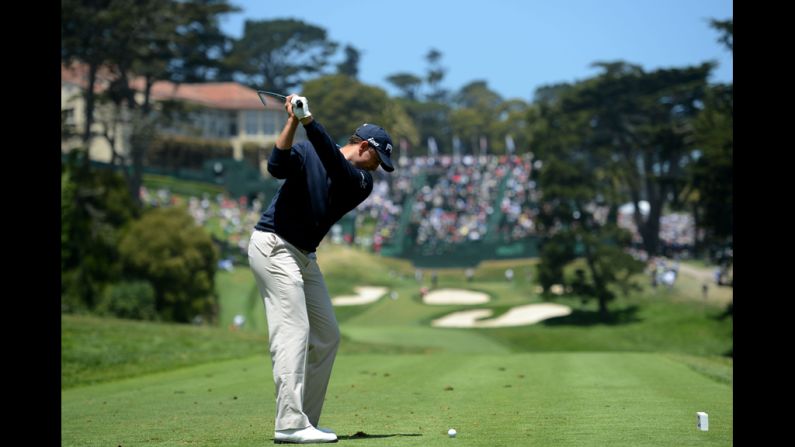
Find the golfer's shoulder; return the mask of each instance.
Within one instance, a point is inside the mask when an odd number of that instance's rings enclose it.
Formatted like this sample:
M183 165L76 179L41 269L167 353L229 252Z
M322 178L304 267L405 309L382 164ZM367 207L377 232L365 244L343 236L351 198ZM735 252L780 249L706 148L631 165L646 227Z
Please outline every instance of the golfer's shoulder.
M305 159L310 158L315 154L315 150L310 142L305 140L303 140L293 144L292 148L292 152L298 155L301 159Z
M307 140L303 140L295 143L294 142L293 149L295 151L303 154L313 149L312 143Z
M372 191L373 187L373 179L372 175L369 171L362 169L358 168L354 168L356 172L356 178L357 182L358 190L366 194L368 194Z

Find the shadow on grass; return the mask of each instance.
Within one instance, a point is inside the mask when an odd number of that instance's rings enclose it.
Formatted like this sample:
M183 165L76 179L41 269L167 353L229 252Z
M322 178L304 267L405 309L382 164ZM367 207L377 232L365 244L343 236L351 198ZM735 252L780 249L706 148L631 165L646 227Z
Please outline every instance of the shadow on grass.
M728 318L732 318L733 320L733 301L728 303L728 304L722 312L714 317L715 320L722 321Z
M405 434L368 434L360 431L352 435L344 436L338 436L338 440L347 440L370 439L382 438L401 437L417 437L423 435L415 433Z
M639 308L636 304L622 309L610 310L605 318L601 317L598 311L582 310L573 310L570 316L551 318L542 322L545 326L589 326L601 324L608 325L618 325L634 323L643 321L637 316Z
M373 303L362 305L340 306L334 306L334 311L336 319L338 323L342 323L365 312L371 307Z

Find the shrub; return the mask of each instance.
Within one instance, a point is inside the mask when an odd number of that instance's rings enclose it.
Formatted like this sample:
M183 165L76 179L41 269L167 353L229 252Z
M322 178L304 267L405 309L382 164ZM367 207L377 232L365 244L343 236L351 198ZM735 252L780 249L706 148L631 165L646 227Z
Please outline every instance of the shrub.
M197 224L184 207L152 209L146 212L141 219L131 224L121 239L119 249L124 271L126 277L143 278L150 282L155 292L155 306L159 317L167 321L188 322L198 315L210 320L214 318L216 303L214 278L218 259L217 249L214 245L208 232Z
M143 320L152 320L156 318L155 299L155 290L149 281L143 280L133 280L129 281L124 281L109 285L105 290L99 303L96 310L99 314L114 316L120 318Z

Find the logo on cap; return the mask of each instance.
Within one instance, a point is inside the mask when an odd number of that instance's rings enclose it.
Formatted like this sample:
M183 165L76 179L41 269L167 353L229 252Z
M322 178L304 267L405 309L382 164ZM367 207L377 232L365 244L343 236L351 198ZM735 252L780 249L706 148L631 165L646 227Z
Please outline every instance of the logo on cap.
M376 142L374 138L373 137L369 137L367 141L375 147L377 148L380 147L380 144Z
M385 151L387 154L387 155L391 156L392 149L392 145L389 143L387 143L385 150Z

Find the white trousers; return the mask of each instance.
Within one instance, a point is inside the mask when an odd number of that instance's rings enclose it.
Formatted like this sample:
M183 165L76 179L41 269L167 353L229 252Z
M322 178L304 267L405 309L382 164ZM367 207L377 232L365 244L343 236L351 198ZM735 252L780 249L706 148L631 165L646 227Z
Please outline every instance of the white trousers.
M328 292L314 252L307 254L275 234L254 230L248 248L249 262L264 304L269 332L269 346L276 392L276 407L275 430L307 428L310 424L317 428L340 338L340 333Z

